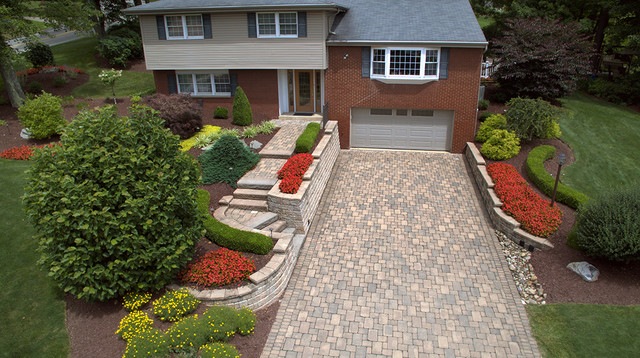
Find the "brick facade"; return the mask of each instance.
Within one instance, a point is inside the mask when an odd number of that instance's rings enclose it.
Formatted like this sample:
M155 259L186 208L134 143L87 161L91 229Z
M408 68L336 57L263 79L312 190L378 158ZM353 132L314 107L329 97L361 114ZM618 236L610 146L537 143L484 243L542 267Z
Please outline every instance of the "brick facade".
M338 121L341 148L350 148L350 108L401 108L455 110L452 144L452 153L463 153L466 141L472 141L475 133L477 104L483 49L450 48L449 74L447 79L432 82L420 85L402 85L388 84L362 77L361 66L362 52L361 47L330 46L329 51L329 67L325 72L325 98L329 105L329 119Z

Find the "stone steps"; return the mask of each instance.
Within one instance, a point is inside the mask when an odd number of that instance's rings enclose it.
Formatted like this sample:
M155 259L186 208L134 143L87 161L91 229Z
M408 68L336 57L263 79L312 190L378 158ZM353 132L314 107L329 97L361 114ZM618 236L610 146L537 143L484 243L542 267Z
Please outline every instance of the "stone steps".
M237 187L241 189L248 189L269 190L277 183L277 178L273 179L263 179L241 178L237 183Z
M233 194L233 198L239 199L262 200L266 200L268 195L269 190L263 189L252 189L240 188L235 190Z
M285 221L279 220L278 220L263 228L263 230L268 231L278 232L282 232L282 230L286 228L287 225Z
M266 200L262 200L240 199L235 198L230 201L229 206L231 208L236 208L240 209L249 210L264 211L264 212L268 211L268 206Z
M278 220L278 215L274 213L270 212L266 212L257 216L250 220L244 223L245 226L256 229L262 229L274 223Z

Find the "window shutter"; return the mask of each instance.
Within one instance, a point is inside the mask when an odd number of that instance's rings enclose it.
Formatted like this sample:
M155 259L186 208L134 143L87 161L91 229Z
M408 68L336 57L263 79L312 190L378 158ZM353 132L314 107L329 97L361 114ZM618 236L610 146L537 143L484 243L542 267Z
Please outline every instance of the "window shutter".
M370 78L371 58L371 47L367 46L363 46L362 49L362 77Z
M231 92L231 96L234 96L237 88L238 86L238 79L237 74L229 74L230 78Z
M174 94L178 92L177 89L177 84L176 77L175 73L169 73L167 74L168 86L169 94Z
M160 16L156 16L157 29L158 35L158 39L161 40L166 40L165 24L164 20L164 16L158 15Z
M256 16L256 12L249 12L247 13L248 31L248 37L251 38L256 38L257 36Z
M447 79L448 77L449 56L449 52L450 48L444 47L440 49L441 53L440 54L440 59L439 78L442 79Z
M210 14L202 14L203 30L205 39L211 39L212 37L212 32L211 19Z
M307 13L305 12L298 12L298 37L307 37Z

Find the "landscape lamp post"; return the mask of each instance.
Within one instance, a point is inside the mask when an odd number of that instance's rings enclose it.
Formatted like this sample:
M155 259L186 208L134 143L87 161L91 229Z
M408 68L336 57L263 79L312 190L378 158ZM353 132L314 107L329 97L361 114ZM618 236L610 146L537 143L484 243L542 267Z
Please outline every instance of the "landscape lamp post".
M555 200L557 189L562 167L565 163L566 161L566 157L564 153L560 153L557 158L558 168L557 172L556 179L553 191L552 198L550 205L550 207L553 207Z

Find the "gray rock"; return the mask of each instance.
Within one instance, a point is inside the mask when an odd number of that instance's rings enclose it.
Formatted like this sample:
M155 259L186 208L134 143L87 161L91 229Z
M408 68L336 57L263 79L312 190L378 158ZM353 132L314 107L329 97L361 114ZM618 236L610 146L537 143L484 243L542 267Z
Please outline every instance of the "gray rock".
M252 149L260 149L262 147L262 143L261 143L258 141L254 140L249 143L249 147Z
M584 261L580 262L573 262L568 264L567 267L569 269L581 276L584 280L588 282L592 282L596 281L600 273L598 269L592 265L587 262Z
M23 128L20 133L20 137L24 139L29 139L33 136L32 135L28 128Z

